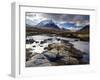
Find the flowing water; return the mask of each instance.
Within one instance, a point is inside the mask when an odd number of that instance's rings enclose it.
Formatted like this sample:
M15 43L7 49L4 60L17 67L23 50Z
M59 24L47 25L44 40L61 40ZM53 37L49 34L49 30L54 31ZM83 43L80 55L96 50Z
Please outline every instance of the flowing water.
M31 52L34 53L40 53L40 54L44 51L46 50L44 48L48 46L49 44L54 43L61 43L61 41L60 40L65 40L74 45L75 48L83 52L88 53L83 55L83 59L82 60L86 62L89 62L89 42L83 41L77 40L79 39L72 38L68 38L56 36L40 35L36 35L34 36L30 36L26 37L27 40L31 39L35 39L33 40L38 41L31 44L26 44L26 49L30 49L28 48L32 49ZM47 40L45 43L41 44L41 41L45 41L43 40ZM59 40L57 40L57 39L61 39Z

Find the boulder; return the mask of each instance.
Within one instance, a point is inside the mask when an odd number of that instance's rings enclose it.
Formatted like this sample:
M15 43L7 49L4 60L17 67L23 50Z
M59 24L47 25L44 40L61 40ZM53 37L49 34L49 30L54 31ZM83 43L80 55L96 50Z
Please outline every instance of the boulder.
M72 57L69 57L69 63L70 65L74 65L79 64L79 62L76 58Z
M49 44L48 46L48 50L54 49L58 50L63 49L65 49L65 45L60 43L52 43L54 44Z
M26 67L30 67L41 66L51 66L51 64L49 60L42 54L37 54L35 55L31 58L32 59L26 62Z
M50 50L54 48L55 46L54 42L53 44L49 44L48 46L48 50Z
M61 41L61 39L59 38L56 39L59 41Z
M26 49L26 61L30 60L32 55L32 53L31 51L30 53L31 49Z
M66 44L70 41L66 40L62 40L62 43L66 43Z
M33 39L26 39L26 44L31 44L36 41Z
M56 53L58 52L53 53L55 52L46 51L46 52L41 53L48 58L47 59L51 61L55 61L56 60L56 56L57 54Z
M63 50L59 50L59 54L57 54L57 56L62 57L69 57L70 55L69 56L70 52Z
M51 61L55 61L61 59L63 57L69 57L69 51L67 51L65 50L66 46L65 45L60 43L60 44L53 43L53 44L48 45L48 49L49 47L48 51L47 51L44 53L43 54Z
M71 56L79 59L84 57L83 56L84 53L77 49L73 47L73 48L70 49L70 56Z
M79 64L79 62L76 58L70 57L64 57L60 60L63 61L64 64L67 65L72 65Z

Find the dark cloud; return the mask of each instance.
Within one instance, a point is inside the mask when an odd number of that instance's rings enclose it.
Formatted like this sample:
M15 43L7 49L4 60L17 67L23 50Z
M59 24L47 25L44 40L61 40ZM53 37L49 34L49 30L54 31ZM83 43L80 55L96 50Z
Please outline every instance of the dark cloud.
M25 15L30 17L33 16L35 17L37 15L43 18L46 18L51 19L57 21L63 21L61 22L65 21L63 22L67 21L66 22L72 21L73 22L77 22L77 21L81 23L88 22L89 24L89 15L85 15L73 14L62 14L48 13L28 13Z

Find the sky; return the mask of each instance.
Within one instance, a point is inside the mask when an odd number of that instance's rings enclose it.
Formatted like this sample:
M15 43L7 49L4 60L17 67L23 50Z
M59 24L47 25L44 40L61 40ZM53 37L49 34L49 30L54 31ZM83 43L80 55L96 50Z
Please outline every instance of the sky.
M52 20L56 23L62 24L63 23L75 23L77 27L78 26L83 26L89 24L89 15L85 15L75 14L62 14L48 13L36 13L32 12L28 12L26 13L26 17L27 23L28 23L32 25L36 25L37 24L43 20L47 20L48 19Z

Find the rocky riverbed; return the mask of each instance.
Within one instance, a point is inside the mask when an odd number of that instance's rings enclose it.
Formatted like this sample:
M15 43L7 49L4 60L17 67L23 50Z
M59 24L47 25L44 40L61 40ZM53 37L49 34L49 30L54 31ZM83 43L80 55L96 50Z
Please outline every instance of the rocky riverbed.
M67 65L72 65L85 64L89 64L89 53L88 49L89 47L88 44L89 46L88 42L83 43L87 45L80 45L83 44L82 42L77 39L72 39L66 38L55 36L39 35L35 35L37 36L30 36L26 38L26 67L31 67L46 66L52 66ZM78 44L78 42L80 43L82 44Z

